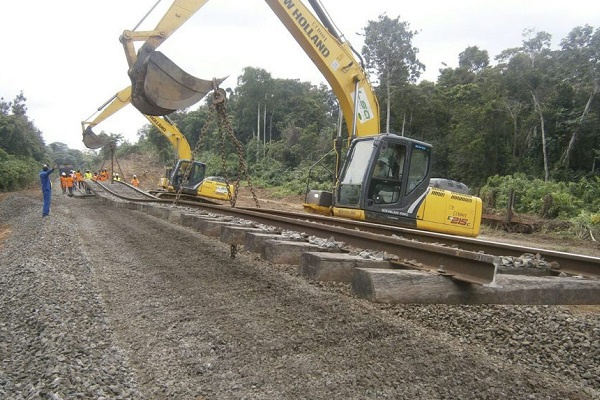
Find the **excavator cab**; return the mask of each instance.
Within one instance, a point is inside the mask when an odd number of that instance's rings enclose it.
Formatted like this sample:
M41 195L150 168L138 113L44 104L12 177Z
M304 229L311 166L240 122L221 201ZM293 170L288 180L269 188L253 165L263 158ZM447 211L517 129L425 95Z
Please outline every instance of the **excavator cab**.
M225 78L209 80L199 79L187 73L162 53L146 43L140 49L136 60L128 72L132 85L132 92L131 103L143 114L155 116L164 116L178 110L187 108L198 102L210 91L217 88L219 84L223 82Z
M481 199L467 194L430 185L431 177L431 160L432 146L426 143L392 134L382 134L377 136L360 138L353 141L348 151L347 160L341 173L336 192L333 197L332 214L335 216L408 227L444 233L475 237L479 234L482 209Z
M226 201L230 199L234 189L233 185L227 183L225 179L221 177L213 176L206 177L206 164L198 161L193 161L190 166L190 160L178 160L176 164L170 173L170 177L171 187L174 191L195 196Z
M362 218L374 221L391 222L402 225L414 225L418 208L416 206L422 198L428 187L430 172L429 168L431 152L431 146L425 143L392 134L383 134L378 136L359 138L353 142L348 152L348 158L342 171L336 192L334 214L342 208L347 212L354 209Z
M201 183L205 176L206 164L198 161L193 161L190 166L190 160L178 160L174 168L171 170L169 179L174 190L178 192L182 186L182 193L194 195L197 193L194 187Z
M410 207L427 190L430 174L429 167L431 148L429 144L392 134L382 134L354 139L349 149L334 193L311 191L307 197L304 207L307 211L322 213L328 208L329 213L355 219L384 220L405 218L414 223L416 210Z

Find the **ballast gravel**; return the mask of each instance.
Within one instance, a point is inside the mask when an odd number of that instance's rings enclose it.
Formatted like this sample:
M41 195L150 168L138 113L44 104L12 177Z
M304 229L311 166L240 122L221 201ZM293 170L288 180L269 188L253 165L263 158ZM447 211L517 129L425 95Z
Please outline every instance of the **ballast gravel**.
M230 258L230 246L192 230L140 212L106 205L96 198L67 198L55 190L50 217L41 217L41 196L13 193L0 200L0 399L436 399L600 399L600 317L596 309L586 313L560 306L499 306L379 305L353 297L349 285L306 281L293 266L268 263L241 248L235 259Z

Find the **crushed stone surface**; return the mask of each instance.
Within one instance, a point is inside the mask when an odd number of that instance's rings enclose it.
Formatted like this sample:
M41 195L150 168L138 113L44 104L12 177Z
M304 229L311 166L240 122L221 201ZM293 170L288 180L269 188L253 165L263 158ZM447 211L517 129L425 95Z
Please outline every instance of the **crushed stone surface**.
M230 246L193 230L137 211L107 206L96 198L67 198L55 190L50 217L41 218L41 197L12 193L0 202L0 399L451 399L600 399L600 317L598 313L579 313L560 306L498 306L380 305L353 296L347 284L328 284L308 281L299 275L295 266L272 264L243 249L230 259Z

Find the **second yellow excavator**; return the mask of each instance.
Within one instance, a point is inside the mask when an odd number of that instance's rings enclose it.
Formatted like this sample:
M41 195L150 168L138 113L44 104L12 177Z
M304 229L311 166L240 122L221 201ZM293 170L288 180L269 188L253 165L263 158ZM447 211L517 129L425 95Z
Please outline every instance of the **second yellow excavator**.
M185 136L180 132L175 123L165 116L153 116L143 114L169 141L175 150L176 156L173 166L167 169L165 175L159 180L158 187L163 191L169 193L181 193L194 196L201 200L206 199L211 200L215 199L225 201L230 200L234 189L232 184L228 184L224 178L216 176L206 176L206 164L199 161L193 160L192 150ZM93 132L92 128L130 103L131 99L131 87L127 87L116 94L99 108L100 114L94 119L90 121L82 121L83 141L87 148L97 149L106 144L101 138Z

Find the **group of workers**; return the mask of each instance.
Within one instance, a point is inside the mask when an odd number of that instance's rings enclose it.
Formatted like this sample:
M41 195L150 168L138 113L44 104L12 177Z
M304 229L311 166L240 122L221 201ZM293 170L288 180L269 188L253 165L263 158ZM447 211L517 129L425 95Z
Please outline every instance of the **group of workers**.
M91 194L91 190L84 182L85 180L102 181L108 180L108 173L107 169L102 169L92 174L88 168L82 175L81 170L73 170L61 172L60 179L60 183L63 195L67 194L71 198L73 195L74 188L84 189L87 194ZM39 174L42 189L43 199L43 205L42 216L46 217L50 214L51 192L52 184L50 180L50 174L59 166L55 165L51 168L46 164L44 164ZM139 187L140 183L136 175L134 174L130 184L135 187ZM114 173L112 179L120 182L121 179L118 173Z
M73 169L69 172L62 172L60 178L60 182L63 195L67 194L70 197L72 197L74 188L85 189L87 193L90 193L89 189L84 184L84 179L91 179L91 173L87 169L83 175L80 170L75 171Z
M102 169L99 171L94 172L93 176L90 177L91 180L96 181L107 181L109 178L109 173L106 169ZM131 185L135 187L139 187L139 181L136 175L134 173L132 180L130 181ZM122 181L121 177L118 172L116 172L112 174L112 180L117 181Z
M72 197L73 195L73 190L77 188L85 190L87 194L91 193L89 188L84 184L84 180L103 181L108 180L109 174L106 168L99 171L97 171L92 174L88 169L82 175L81 170L72 170L69 172L62 172L60 178L60 182L63 194ZM130 182L132 186L139 187L139 181L136 175L135 174ZM112 179L116 181L120 181L122 180L118 173L113 173Z

